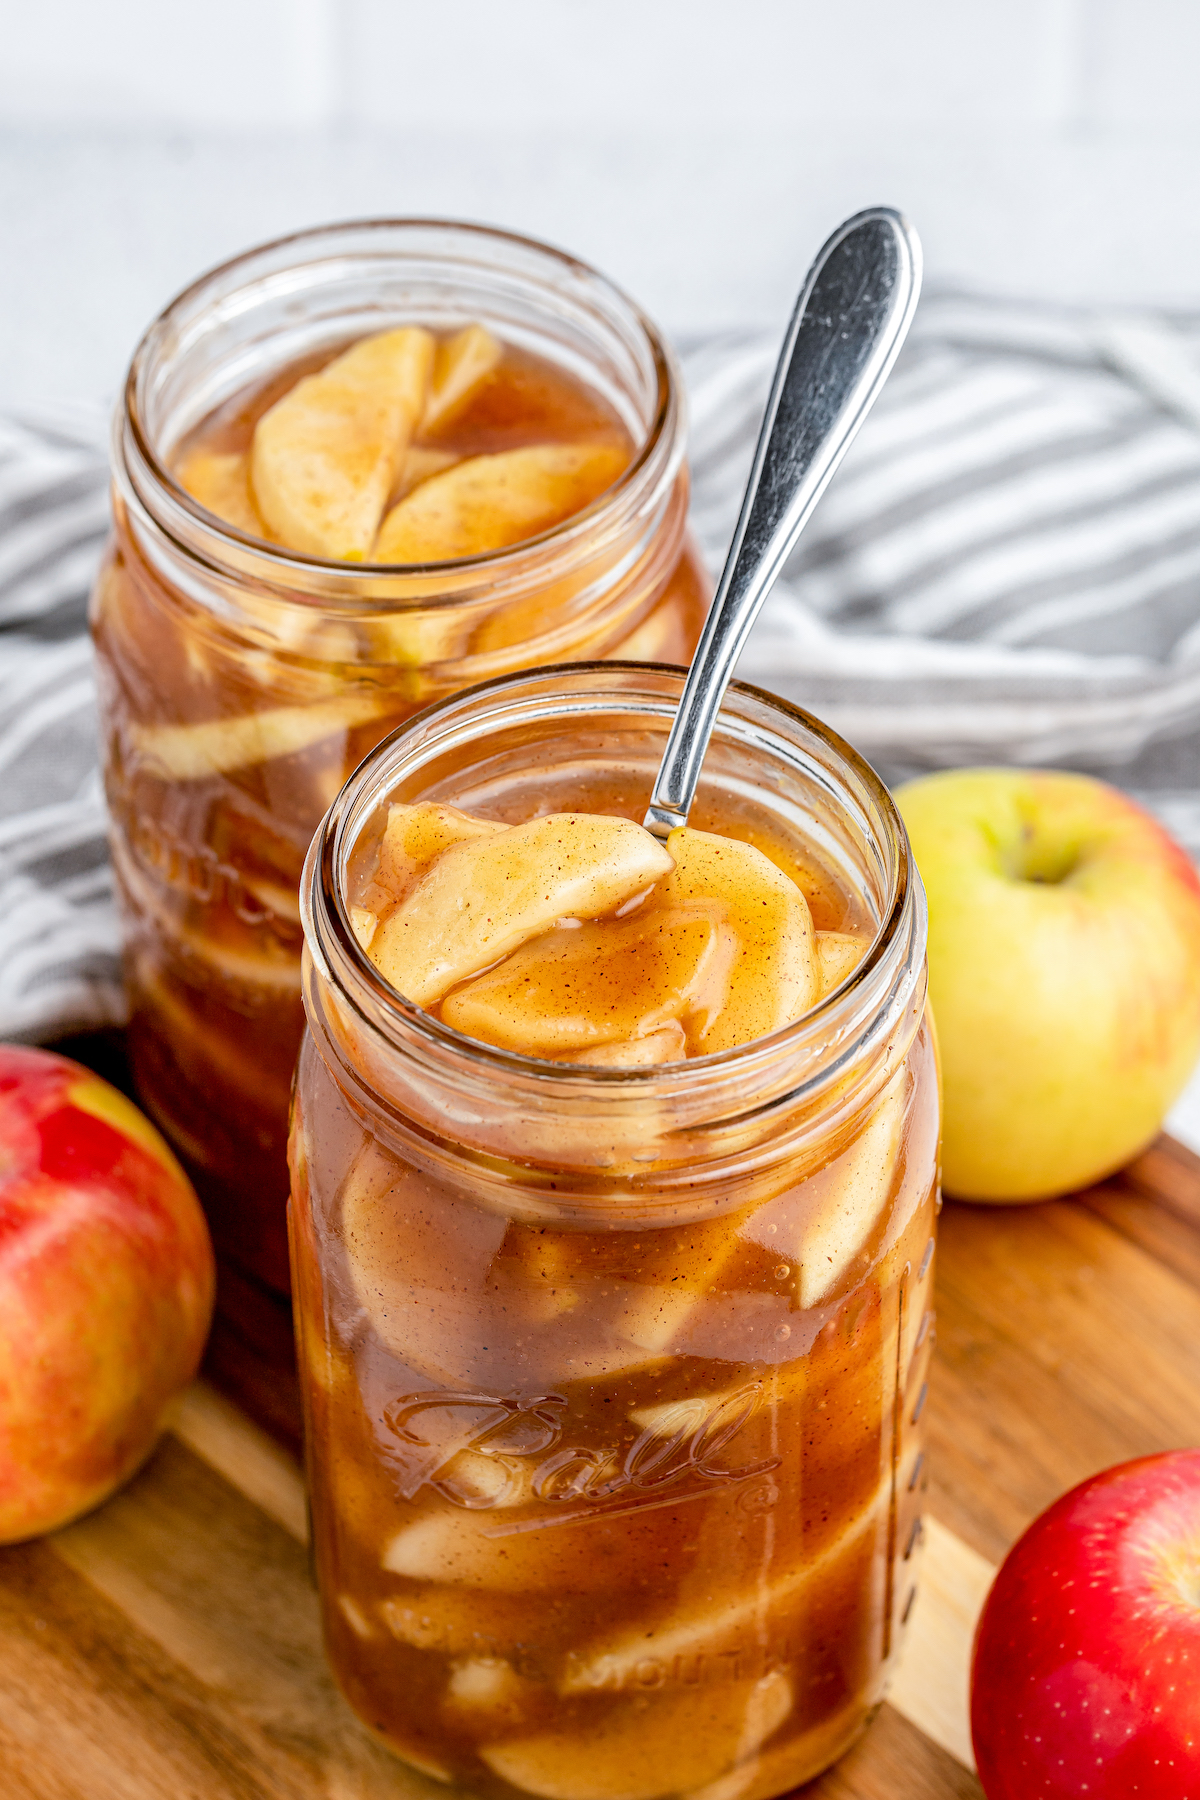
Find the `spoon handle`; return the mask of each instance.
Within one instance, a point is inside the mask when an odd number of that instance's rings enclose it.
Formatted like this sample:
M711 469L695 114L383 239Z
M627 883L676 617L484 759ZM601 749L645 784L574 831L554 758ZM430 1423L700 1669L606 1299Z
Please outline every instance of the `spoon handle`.
M659 838L685 823L725 689L759 610L825 488L881 390L911 323L920 289L921 251L917 235L899 211L881 207L862 211L842 224L824 244L808 273L782 347L745 496L726 562L673 722L644 823Z

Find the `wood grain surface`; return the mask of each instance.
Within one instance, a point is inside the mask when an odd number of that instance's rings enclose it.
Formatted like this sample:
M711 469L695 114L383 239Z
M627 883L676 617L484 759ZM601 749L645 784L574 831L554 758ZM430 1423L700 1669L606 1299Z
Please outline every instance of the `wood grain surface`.
M294 1394L279 1371L288 1337L276 1302L230 1277L208 1371L237 1401L201 1382L183 1400L174 1427L134 1483L95 1514L47 1540L0 1551L0 1792L16 1800L421 1800L448 1791L405 1768L372 1743L337 1695L324 1664L306 1554L304 1497L295 1458ZM938 1277L938 1340L929 1411L931 1482L922 1586L901 1671L871 1730L837 1768L803 1791L807 1800L981 1800L971 1762L966 1714L969 1641L994 1566L1027 1523L1062 1490L1108 1464L1145 1452L1200 1441L1200 1160L1165 1138L1122 1175L1072 1200L1012 1209L946 1206L942 1219Z

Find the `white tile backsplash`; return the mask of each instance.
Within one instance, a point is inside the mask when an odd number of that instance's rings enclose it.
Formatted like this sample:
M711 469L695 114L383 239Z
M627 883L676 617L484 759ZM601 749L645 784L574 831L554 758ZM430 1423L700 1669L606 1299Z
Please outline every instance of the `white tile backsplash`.
M813 249L841 215L876 200L903 205L923 233L930 275L1003 291L1119 305L1200 303L1200 112L1191 95L1200 54L1200 0L542 0L189 0L43 0L6 9L0 39L0 405L112 393L139 329L172 292L219 257L301 224L374 212L444 214L493 221L559 242L610 271L674 332L744 321L781 321Z
M127 130L155 124L188 129L321 124L333 117L341 98L340 24L343 0L203 0L184 5L178 0L38 0L38 4L5 6L0 34L0 117L7 123L33 123L75 129L82 125L106 125Z
M1091 0L1085 79L1088 116L1097 127L1200 128L1200 7L1195 0Z
M38 5L6 6L0 46L0 117L69 129L92 124L227 128L350 123L405 129L419 125L504 128L672 126L697 131L708 125L921 123L945 127L1088 121L1094 124L1200 124L1193 90L1200 51L1200 9L1195 0L603 0L270 0L41 0Z
M1004 5L964 5L961 0L869 0L838 4L821 0L584 0L443 0L436 7L394 0L354 0L347 8L352 111L371 123L392 127L465 120L496 127L557 125L620 128L664 124L691 131L764 122L866 124L936 120L942 123L1018 122L1043 115L1047 96L1041 65L1057 53L1054 33L1063 0L1006 0Z

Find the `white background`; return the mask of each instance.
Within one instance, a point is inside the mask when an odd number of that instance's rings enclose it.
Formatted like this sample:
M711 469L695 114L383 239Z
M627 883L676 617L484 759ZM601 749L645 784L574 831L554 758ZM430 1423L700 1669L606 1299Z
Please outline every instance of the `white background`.
M0 406L111 394L139 329L172 292L207 265L263 237L341 215L443 213L491 221L551 238L596 262L631 289L669 330L782 319L811 252L841 215L871 201L902 204L923 232L931 275L1000 291L1107 304L1192 303L1200 293L1200 0L420 0L0 0Z

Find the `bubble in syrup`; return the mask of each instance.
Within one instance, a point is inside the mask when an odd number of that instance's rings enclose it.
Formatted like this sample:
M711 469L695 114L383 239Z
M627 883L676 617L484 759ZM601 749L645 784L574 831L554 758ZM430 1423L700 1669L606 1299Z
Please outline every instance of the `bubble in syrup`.
M776 1328L774 1335L776 1341L782 1342L788 1339L791 1334L791 1327L785 1323Z
M786 1263L780 1263L774 1270L775 1278L781 1281L787 1279L791 1272L790 1266Z

